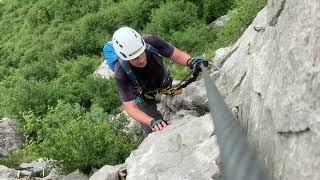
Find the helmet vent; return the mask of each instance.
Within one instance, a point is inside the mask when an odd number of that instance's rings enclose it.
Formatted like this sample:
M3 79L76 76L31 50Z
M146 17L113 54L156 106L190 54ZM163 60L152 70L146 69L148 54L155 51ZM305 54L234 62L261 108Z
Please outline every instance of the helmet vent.
M126 58L128 57L124 54L125 53L120 52L122 56L124 56Z
M119 42L117 40L116 42L122 49L123 47L123 45L119 44Z
M135 31L131 30L133 34L134 34L136 38L138 38L137 33L136 35Z

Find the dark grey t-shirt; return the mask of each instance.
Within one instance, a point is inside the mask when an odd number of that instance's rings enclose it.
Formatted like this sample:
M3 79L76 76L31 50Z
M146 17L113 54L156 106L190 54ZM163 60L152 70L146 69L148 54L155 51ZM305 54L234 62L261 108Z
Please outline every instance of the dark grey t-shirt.
M130 65L131 70L133 71L141 86L144 92L148 92L157 90L162 87L166 87L170 85L171 81L170 83L167 76L166 78L166 71L164 67L162 58L152 53L145 51L147 56L147 64L144 68L140 68L134 67ZM131 83L129 78L126 73L121 67L119 63L116 63L114 72L115 78L121 101L125 102L134 100L139 94L137 88ZM159 54L163 56L168 58L172 56L174 49L172 45L158 37L154 35L150 35L143 37L145 42L149 44L158 50Z

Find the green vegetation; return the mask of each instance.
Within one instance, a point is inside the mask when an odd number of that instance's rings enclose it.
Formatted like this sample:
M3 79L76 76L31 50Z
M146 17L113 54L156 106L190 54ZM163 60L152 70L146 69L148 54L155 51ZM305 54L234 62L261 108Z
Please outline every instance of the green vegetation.
M22 159L27 160L40 157L48 157L58 160L65 173L78 169L89 174L92 168L98 168L106 164L113 164L122 163L131 151L136 148L137 144L125 128L128 121L125 117L110 118L119 112L118 108L120 104L114 80L107 80L91 75L102 61L102 47L105 42L111 39L112 33L118 28L125 25L133 27L144 34L149 33L157 34L177 47L193 55L206 54L207 58L211 58L217 48L227 46L233 43L252 21L259 10L265 6L267 0L118 0L59 0L55 1L43 0L28 1L24 0L2 0L0 6L0 117L8 117L16 119L26 139L26 148L13 153L9 159L0 160L0 163L11 167L17 165ZM225 14L229 15L230 20L220 29L208 29L206 25ZM180 79L189 71L185 67L168 64L176 79Z
M18 166L23 163L28 162L32 160L32 158L31 153L24 149L20 149L11 152L9 157L7 158L1 159L0 157L0 165L4 165L8 167L9 168L14 168Z
M56 107L50 109L46 116L42 118L40 118L31 112L24 115L25 125L22 130L29 144L27 148L37 156L51 158L62 162L62 170L65 172L73 171L75 166L81 171L89 174L92 168L101 168L106 162L111 165L121 164L129 154L132 149L136 147L136 146L125 133L117 129L125 127L128 123L127 119L121 116L117 118L110 118L106 116L103 109L95 105L88 112L78 104L73 105L59 101Z
M268 0L234 0L233 8L232 9L228 14L230 18L230 22L229 20L220 31L218 31L216 40L215 47L227 46L236 41L250 24L258 12L266 5L267 1Z

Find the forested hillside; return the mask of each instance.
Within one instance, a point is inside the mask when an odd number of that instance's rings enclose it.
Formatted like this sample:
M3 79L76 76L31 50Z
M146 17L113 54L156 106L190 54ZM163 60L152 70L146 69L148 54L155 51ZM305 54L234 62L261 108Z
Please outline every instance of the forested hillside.
M43 157L51 158L62 162L64 172L70 172L78 169L86 173L105 164L114 164L121 163L137 145L124 128L128 121L125 117L114 117L119 111L120 102L118 98L116 88L112 79L108 80L94 76L93 72L103 60L102 47L105 42L111 39L112 33L121 26L129 26L144 34L156 34L170 42L175 46L193 55L205 54L208 59L213 55L214 50L232 44L241 34L250 23L260 9L266 5L266 0L118 0L0 0L0 117L7 117L17 120L21 131L25 137L26 144L25 149L14 152L9 159L1 159L0 163L13 167L23 161ZM228 14L230 20L222 28L207 28L209 24L224 14ZM180 78L184 72L183 67L170 66L176 78Z

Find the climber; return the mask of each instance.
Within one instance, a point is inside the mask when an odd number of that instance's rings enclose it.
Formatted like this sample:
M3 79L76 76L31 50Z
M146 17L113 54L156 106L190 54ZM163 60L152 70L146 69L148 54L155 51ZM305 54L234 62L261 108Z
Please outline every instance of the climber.
M209 62L201 58L193 58L188 54L180 50L169 43L154 35L148 35L143 37L133 29L129 27L122 27L114 32L111 42L106 43L103 50L109 66L113 66L115 80L124 109L130 117L141 123L145 136L153 131L159 131L166 127L171 123L167 120L164 120L162 115L157 109L156 105L159 101L158 94L159 90L169 88L172 86L172 79L162 59L162 56L171 59L174 63L188 66L188 68L200 70L199 66L201 63L207 66ZM115 55L109 54L115 51ZM116 56L116 58L111 58Z

